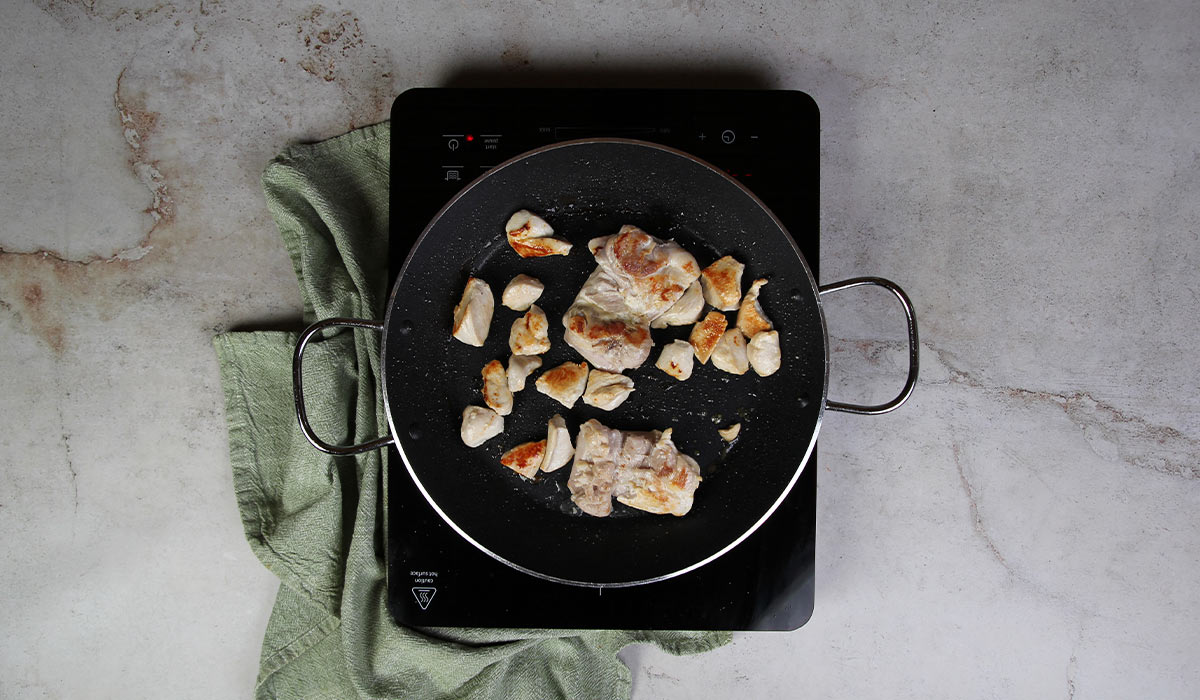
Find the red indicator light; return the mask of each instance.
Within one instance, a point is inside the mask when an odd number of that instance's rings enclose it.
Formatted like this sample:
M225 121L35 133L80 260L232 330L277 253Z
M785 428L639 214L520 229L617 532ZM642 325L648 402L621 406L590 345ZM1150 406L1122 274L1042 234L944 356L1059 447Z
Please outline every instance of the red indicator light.
M474 136L470 134L469 134L465 137L468 142L470 142L474 140Z
M743 174L744 177L751 177L752 175L752 174L748 172Z

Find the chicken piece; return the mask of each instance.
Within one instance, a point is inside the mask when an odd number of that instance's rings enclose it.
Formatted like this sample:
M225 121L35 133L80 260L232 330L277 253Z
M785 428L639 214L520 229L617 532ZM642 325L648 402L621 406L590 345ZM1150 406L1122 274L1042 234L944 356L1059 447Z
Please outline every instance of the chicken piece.
M547 440L541 440L534 442L523 443L509 450L501 458L501 464L511 469L522 476L528 478L533 478L541 467L546 453Z
M587 386L582 398L584 403L608 411L612 411L622 404L634 390L634 383L632 379L621 374L594 369L589 374Z
M761 332L771 330L773 326L770 320L765 315L759 301L759 289L768 283L766 279L758 279L753 282L743 298L738 311L736 324L738 329L749 339Z
M545 313L536 305L532 305L522 317L515 320L511 327L509 339L510 351L515 355L537 355L548 351L551 347L548 332L549 324Z
M523 258L570 254L572 243L551 237L554 231L544 219L526 210L521 210L513 213L505 226L508 243Z
M726 317L720 312L712 311L707 314L705 318L694 326L689 337L689 342L693 347L695 355L703 365L707 362L716 345L726 331L727 323Z
M464 409L462 416L462 423L459 436L468 447L477 447L504 430L504 418L489 408L471 405Z
M544 284L537 279L524 274L519 274L511 280L502 293L502 305L516 311L525 311L540 297L544 290Z
M726 442L733 442L739 435L741 427L741 423L735 423L723 429L718 429L719 436Z
M564 339L593 365L604 370L615 372L640 366L653 348L648 324L676 304L699 274L698 265L692 255L672 241L661 241L633 226L623 226L618 234L594 239L588 244L598 264L563 317Z
M701 283L694 280L679 300L665 312L651 322L651 328L664 328L670 326L686 325L695 323L700 317L705 305Z
M509 359L507 371L507 381L510 392L515 392L523 390L529 375L542 365L542 359L537 356L512 355Z
M543 373L536 381L536 387L538 391L558 401L566 408L572 408L575 403L585 390L589 368L586 362L582 363L567 362Z
M507 374L502 364L498 360L494 360L485 365L481 373L483 378L483 387L482 391L485 403L498 414L502 416L509 415L513 407L513 396L508 385Z
M613 430L593 418L582 425L577 438L575 457L568 483L574 501L584 512L597 517L605 517L611 513L613 496L626 505L653 513L682 515L690 511L695 491L700 482L699 467L695 461L679 452L671 440L671 430L643 432Z
M747 356L746 341L740 330L733 328L726 331L716 345L711 355L711 359L714 367L732 374L741 375L748 371L749 365Z
M657 361L655 366L670 375L681 381L688 379L692 373L695 353L691 344L682 340L674 340L671 344L664 346Z
M455 306L453 311L452 336L464 343L478 347L483 345L487 337L494 309L494 300L489 284L477 278L469 277L459 304Z
M744 265L728 255L721 258L703 270L700 277L702 284L705 301L717 309L724 311L737 309L741 295L741 281Z
M655 431L657 438L649 452L644 458L632 459L625 463L614 492L618 501L630 507L656 514L670 514L682 516L689 512L693 504L694 493L701 480L699 466L694 459L679 452L671 439L672 429L668 429L659 434Z
M781 367L781 352L778 332L773 330L758 333L750 340L747 350L747 357L751 366L759 376L768 376L775 373Z
M617 459L623 440L621 431L608 428L593 418L581 425L577 436L574 459L568 483L572 501L584 512L597 517L605 517L611 513L613 489L616 485L617 473Z
M556 413L548 422L545 456L541 466L542 471L549 472L555 471L571 461L575 451L564 419Z

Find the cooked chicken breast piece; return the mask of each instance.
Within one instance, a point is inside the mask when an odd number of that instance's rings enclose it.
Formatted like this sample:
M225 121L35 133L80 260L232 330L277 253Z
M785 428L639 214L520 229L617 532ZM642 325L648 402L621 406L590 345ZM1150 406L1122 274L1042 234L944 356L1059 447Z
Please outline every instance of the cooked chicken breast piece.
M576 452L568 485L574 502L586 513L603 518L611 513L613 496L626 505L653 513L683 515L690 510L695 490L700 482L699 467L694 460L680 453L671 440L671 430L643 432L613 430L593 419L581 425L576 444Z
M750 340L747 350L747 357L751 366L759 376L768 376L775 373L781 367L781 352L778 332L773 330L758 333Z
M737 309L741 298L741 279L745 265L728 255L721 258L703 270L700 277L702 283L705 301L717 309L724 311Z
M556 413L548 422L545 457L541 466L542 471L549 472L555 471L571 461L575 451L564 419Z
M736 439L740 432L741 427L741 423L735 423L723 429L718 429L719 436L726 442L732 442Z
M694 280L679 300L665 312L651 322L651 328L664 328L670 326L686 325L695 323L700 317L705 305L701 283Z
M586 390L582 398L586 404L608 411L613 410L622 404L634 390L634 383L632 379L621 374L594 369L589 374Z
M633 226L623 226L618 234L594 239L588 244L598 264L563 317L564 339L593 365L604 370L615 372L640 366L653 348L648 324L676 304L699 274L698 265L692 255L672 241L661 241Z
M463 410L460 436L463 442L469 447L476 447L504 431L504 419L494 411L489 408L472 405Z
M481 373L483 378L483 387L482 391L485 403L498 414L502 416L509 415L513 407L513 397L508 385L507 374L502 364L498 360L494 360L485 365Z
M669 514L680 516L687 514L693 505L694 493L701 480L699 466L694 459L679 452L671 439L672 429L668 429L659 434L645 459L630 460L620 475L614 493L618 501L626 505L655 514Z
M681 381L688 379L692 375L695 352L690 342L675 339L671 344L665 345L662 350L655 366L670 375Z
M715 346L711 355L712 362L715 367L729 373L739 375L744 374L749 368L746 341L740 330L734 328L726 331Z
M727 323L726 317L720 312L712 311L707 314L705 318L695 325L689 337L689 342L692 346L695 354L702 364L706 363L718 342L726 331Z
M509 339L510 351L515 355L537 355L548 351L551 346L548 334L549 324L545 313L536 305L532 305L522 317L515 320L511 327Z
M542 218L525 209L512 214L505 227L508 241L511 247L523 258L538 257L569 254L573 244L563 240L552 238L554 232L551 226Z
M736 325L748 340L761 332L770 330L774 327L771 322L765 315L759 301L759 292L762 286L767 284L767 279L759 279L754 281L742 299L737 316Z
M524 274L519 274L511 280L502 292L502 304L507 307L516 311L525 311L540 297L544 290L544 284L537 279Z
M541 440L534 442L527 442L510 449L501 458L501 464L511 469L526 478L533 478L541 467L545 456L546 448L546 440Z
M535 382L538 391L558 401L567 408L572 408L575 403L585 390L589 368L587 363L566 362L559 366L543 373Z
M509 390L514 393L524 389L528 376L542 365L542 359L537 356L513 355L509 359L506 375Z
M452 336L464 343L478 347L483 345L487 337L494 309L494 299L489 285L481 279L470 277L466 285L459 304L454 307L452 323Z

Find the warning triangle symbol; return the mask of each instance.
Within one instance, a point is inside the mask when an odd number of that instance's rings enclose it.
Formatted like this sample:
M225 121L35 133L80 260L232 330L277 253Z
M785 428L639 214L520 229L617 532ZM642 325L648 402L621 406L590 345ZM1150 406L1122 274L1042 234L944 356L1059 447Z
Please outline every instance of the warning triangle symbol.
M437 589L433 587L412 587L412 591L417 602L423 610L427 609L436 592Z

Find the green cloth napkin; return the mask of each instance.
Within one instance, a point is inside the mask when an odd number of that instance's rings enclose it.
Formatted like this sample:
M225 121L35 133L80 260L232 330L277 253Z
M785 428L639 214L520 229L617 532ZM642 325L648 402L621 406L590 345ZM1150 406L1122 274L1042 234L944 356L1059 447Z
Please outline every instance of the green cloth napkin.
M386 466L385 450L340 459L313 450L299 431L293 409L291 365L297 334L284 332L232 332L214 338L224 390L235 491L245 533L253 551L281 583L264 638L256 693L259 698L590 698L628 698L632 677L615 653L628 644L648 641L675 655L703 652L729 642L729 633L483 629L412 629L396 625L386 609L382 484ZM334 316L382 319L386 295L389 194L390 128L385 122L322 143L292 147L270 162L262 177L266 201L282 235L300 284L306 322ZM366 441L388 430L377 380L379 334L348 328L311 343L305 355L305 386L310 420L319 435L335 445Z

